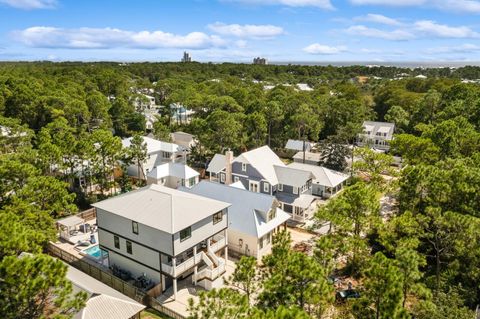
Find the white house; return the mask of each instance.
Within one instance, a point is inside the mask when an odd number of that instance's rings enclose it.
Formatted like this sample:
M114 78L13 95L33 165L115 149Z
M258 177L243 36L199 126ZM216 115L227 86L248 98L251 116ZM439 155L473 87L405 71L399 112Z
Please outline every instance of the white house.
M187 191L192 193L232 204L229 208L228 242L229 250L241 255L253 256L260 260L265 255L270 253L272 244L272 237L282 226L284 227L287 220L290 219L290 215L285 212L280 208L280 204L274 196L265 194L251 192L247 190L229 185L220 184L207 181L203 181Z
M314 178L312 182L312 194L318 196L325 198L328 198L340 191L346 183L349 177L347 174L329 169L325 167L294 162L288 165L289 167L310 172L313 174Z
M227 241L228 211L230 204L158 185L153 184L137 190L108 199L94 204L97 214L98 236L100 248L108 253L108 265L117 267L131 273L134 278L142 276L156 284L154 290L160 293L172 286L174 299L177 295L177 281L187 279L208 289L224 284L221 277L225 272L225 266L228 253Z
M81 271L71 266L68 266L66 277L72 284L73 288L73 293L86 292L88 297L84 308L74 315L72 319L140 319L140 313L145 307L145 306L126 296L114 289Z
M357 143L360 146L368 146L377 149L381 150L388 151L390 147L389 143L393 139L393 135L395 128L395 123L382 122L366 121L363 124L363 133L358 134Z
M182 163L176 163L168 162L155 167L154 169L147 174L147 184L154 184L163 185L172 188L177 188L180 186L191 187L199 182L199 173L187 165Z
M172 143L161 141L145 136L144 135L143 140L147 148L147 158L142 165L141 179L145 179L149 172L153 170L157 166L164 163L175 162L186 163L186 150L179 145ZM132 163L127 169L127 175L138 178L138 168L136 163ZM130 147L132 137L122 140L123 147L126 148Z

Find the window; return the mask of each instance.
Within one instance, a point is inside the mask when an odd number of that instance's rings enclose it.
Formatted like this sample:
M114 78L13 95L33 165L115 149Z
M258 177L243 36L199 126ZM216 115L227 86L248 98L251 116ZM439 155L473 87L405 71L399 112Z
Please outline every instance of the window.
M115 248L120 249L120 246L119 237L114 235L114 244Z
M234 176L234 182L238 182L240 180L238 176Z
M130 241L126 241L126 247L127 253L132 254L132 243Z
M298 187L293 187L293 194L298 194Z
M196 179L197 178L193 177L189 179L189 186L191 186L195 185L196 181Z
M265 182L264 185L264 192L269 192L269 184Z
M263 247L263 238L262 236L259 240L259 248L262 249Z
M225 181L225 174L220 174L220 180L223 184Z
M266 243L269 244L270 244L271 240L271 235L269 232L266 236Z
M246 172L247 170L247 164L246 163L242 163L242 171Z
M180 241L183 241L191 237L191 227L188 227L180 231Z
M134 221L132 221L132 231L134 234L138 234L139 232L138 227L138 223Z
M278 184L278 189L279 191L283 191L283 184Z
M162 152L162 157L165 158L170 158L171 157L171 153L169 152Z
M223 213L222 212L218 212L213 215L213 223L214 225L222 221L223 217Z

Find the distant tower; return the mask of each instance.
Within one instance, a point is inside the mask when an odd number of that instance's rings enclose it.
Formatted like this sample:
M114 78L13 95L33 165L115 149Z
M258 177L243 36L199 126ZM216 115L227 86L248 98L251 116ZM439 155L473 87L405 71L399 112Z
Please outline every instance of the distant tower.
M266 58L257 57L253 59L253 64L261 65L265 65L269 63L268 62Z
M184 51L183 56L181 60L183 62L191 62L192 60L191 56L188 52Z

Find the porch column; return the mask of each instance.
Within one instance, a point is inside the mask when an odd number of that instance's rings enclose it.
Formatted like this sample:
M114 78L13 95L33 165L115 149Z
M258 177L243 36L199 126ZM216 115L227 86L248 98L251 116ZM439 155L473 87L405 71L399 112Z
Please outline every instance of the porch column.
M173 275L175 278L177 274L176 273L176 257L173 257L172 260L172 269Z
M225 244L226 244L225 249L225 254L224 252L225 258L225 262L227 262L228 258L228 233L226 229L224 230Z
M177 280L175 277L173 280L173 286L174 296L174 300L178 299L177 298Z
M197 262L196 258L197 252L197 246L195 246L194 245L193 250L194 263L196 266Z
M195 265L194 269L193 284L196 285L197 285L197 279L198 267L199 266Z

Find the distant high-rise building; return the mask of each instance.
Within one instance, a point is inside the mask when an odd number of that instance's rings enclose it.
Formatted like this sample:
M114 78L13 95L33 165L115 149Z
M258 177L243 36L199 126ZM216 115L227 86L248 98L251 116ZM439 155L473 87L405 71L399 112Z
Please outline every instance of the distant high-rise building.
M191 56L188 52L184 51L183 56L181 60L183 62L191 62L192 60Z
M268 62L266 58L257 57L253 59L253 64L264 65L268 64Z

